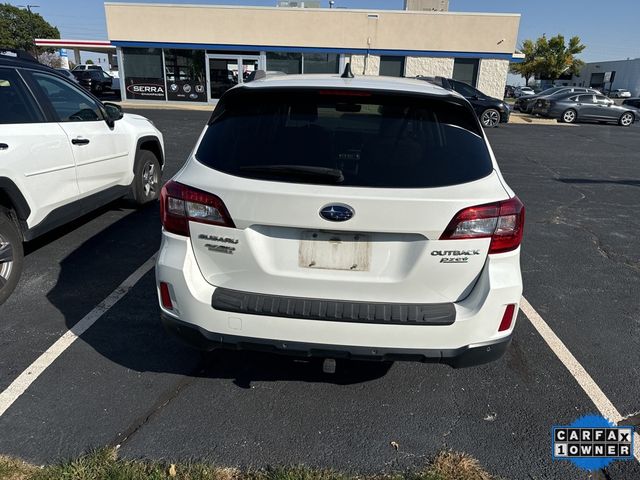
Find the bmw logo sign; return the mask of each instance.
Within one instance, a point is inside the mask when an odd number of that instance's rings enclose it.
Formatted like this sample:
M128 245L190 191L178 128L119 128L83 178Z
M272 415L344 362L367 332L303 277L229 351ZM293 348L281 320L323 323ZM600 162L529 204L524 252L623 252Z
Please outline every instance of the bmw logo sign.
M350 206L342 204L330 204L325 206L321 209L319 213L321 217L329 221L336 222L341 222L346 221L350 219L355 215L355 211Z

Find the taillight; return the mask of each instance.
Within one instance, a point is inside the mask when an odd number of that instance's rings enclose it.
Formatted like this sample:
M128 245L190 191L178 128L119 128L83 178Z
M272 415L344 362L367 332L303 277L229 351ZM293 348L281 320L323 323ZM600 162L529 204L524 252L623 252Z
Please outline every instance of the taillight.
M521 243L523 232L525 213L524 206L517 196L505 201L466 208L456 214L441 236L439 240L447 240L481 238L492 238L488 254L503 253L516 249Z
M224 204L220 198L212 194L192 188L174 181L168 181L162 189L160 197L161 219L163 227L169 232L180 235L189 236L189 221L235 228L235 226Z

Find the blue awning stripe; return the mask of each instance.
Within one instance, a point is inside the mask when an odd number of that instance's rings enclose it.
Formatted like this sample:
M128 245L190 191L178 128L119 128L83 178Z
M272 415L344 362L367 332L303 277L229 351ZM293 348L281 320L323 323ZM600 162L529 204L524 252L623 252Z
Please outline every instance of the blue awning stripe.
M111 44L121 47L161 48L182 49L195 49L225 51L253 51L286 52L321 53L352 54L360 54L364 55L368 53L374 55L404 56L450 58L458 58L501 59L517 62L521 59L514 59L512 54L497 52L467 52L445 51L406 50L378 49L341 48L327 47L305 47L289 46L257 45L214 44L196 43L147 42L136 41L112 40Z

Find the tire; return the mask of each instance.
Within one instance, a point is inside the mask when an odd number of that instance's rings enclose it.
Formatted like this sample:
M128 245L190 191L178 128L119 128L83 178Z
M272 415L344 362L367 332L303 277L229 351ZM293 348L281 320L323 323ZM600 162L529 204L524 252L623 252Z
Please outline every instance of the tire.
M560 121L564 123L575 123L577 119L577 112L573 109L566 109L562 114L560 118Z
M24 254L22 241L16 225L5 210L0 210L0 306L4 303L13 291L17 285L22 272Z
M500 113L498 110L491 108L484 110L480 118L481 124L482 122L483 127L490 128L494 128L498 126L500 122Z
M103 88L101 84L96 84L94 88L94 93L99 94L103 91Z
M140 206L156 200L159 197L161 172L159 160L153 153L147 150L139 150L137 156L134 171L135 175L132 187L132 194L134 202Z
M618 122L619 125L627 127L633 124L635 119L634 114L630 112L626 112L624 113L623 113Z

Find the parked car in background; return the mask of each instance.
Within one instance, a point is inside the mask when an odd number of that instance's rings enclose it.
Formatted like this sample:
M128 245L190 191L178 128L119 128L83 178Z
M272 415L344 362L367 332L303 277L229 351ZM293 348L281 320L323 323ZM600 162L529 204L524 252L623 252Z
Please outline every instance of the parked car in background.
M457 92L467 99L473 107L479 119L483 126L489 128L496 127L501 123L508 123L510 114L510 110L508 105L503 100L488 96L483 93L479 90L464 82L437 76L438 77L417 77L418 79L430 82L448 90Z
M629 90L623 89L615 89L610 91L608 96L611 98L629 98L631 97L631 93Z
M505 87L504 98L513 98L514 96L515 91L515 87L511 85L506 85Z
M519 86L515 88L514 93L514 97L517 98L527 95L534 95L535 91L531 88L527 86Z
M101 65L91 64L78 64L71 70L73 71L77 71L96 70L100 70L104 71L103 67Z
M81 86L95 94L99 94L112 89L113 78L101 69L97 70L92 69L90 70L86 70L72 71L72 73L77 79Z
M539 99L535 109L536 113L546 117L555 118L562 122L569 123L573 123L581 121L614 122L622 126L630 126L636 119L636 112L630 108L624 105L620 106L615 105L614 101L601 94L580 94L574 95L550 97Z
M640 98L630 98L632 99L627 99L622 102L622 106L626 108L631 108L629 109L635 110L636 116L636 118L640 118Z
M24 259L23 244L114 200L129 195L139 205L154 201L159 195L164 157L163 136L150 121L141 116L122 112L118 105L102 102L56 71L35 61L0 56L0 305L8 298L18 282Z
M536 98L529 113L535 115L546 116L547 106L553 102L566 99L582 93L599 95L603 95L596 90L591 88L577 87L574 91L557 91L551 95L547 95Z
M552 87L544 90L539 93L532 95L524 96L517 99L514 104L514 109L526 113L532 113L538 99L544 97L552 95L558 95L576 92L577 93L600 93L593 89L584 87L572 87L558 86L556 87Z
M170 331L202 350L227 346L309 356L387 360L437 361L459 367L489 362L502 356L510 343L522 291L519 256L525 215L523 204L505 182L472 107L460 96L427 82L389 77L354 77L346 75L293 75L267 77L237 86L223 94L184 167L163 187L161 195L162 241L156 264L156 286L162 321ZM259 155L250 146L260 145Z
M62 68L56 68L55 70L73 82L77 84L79 83L78 79L73 74L70 70Z

